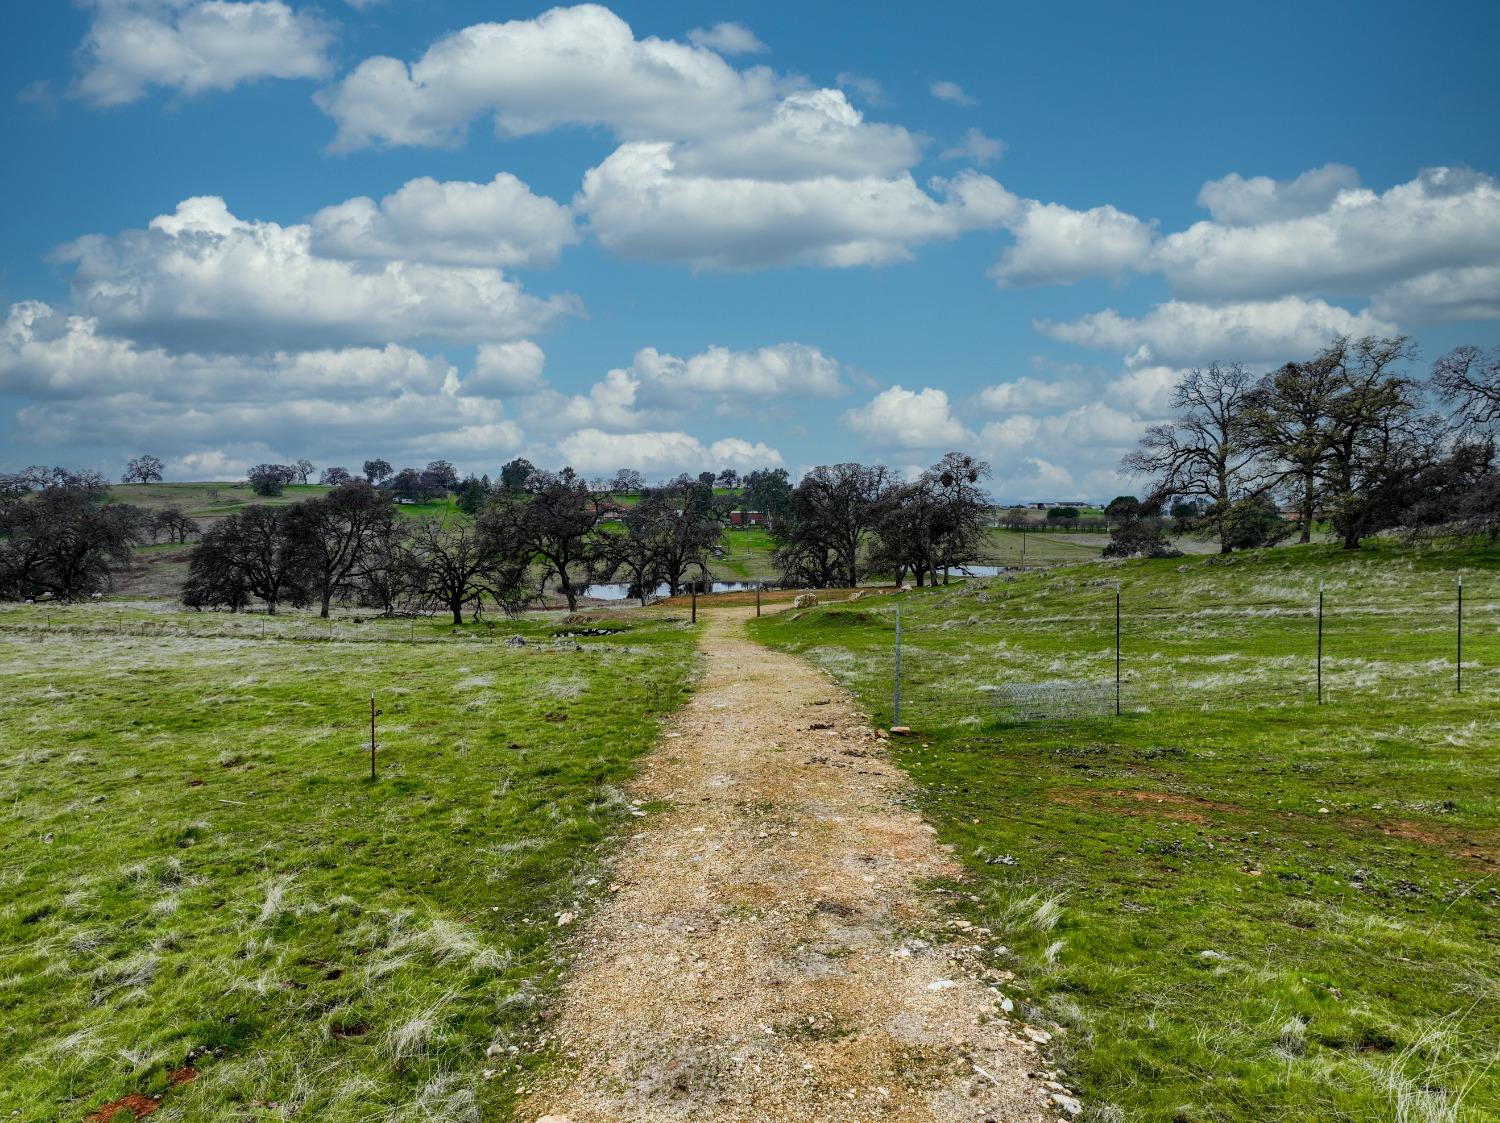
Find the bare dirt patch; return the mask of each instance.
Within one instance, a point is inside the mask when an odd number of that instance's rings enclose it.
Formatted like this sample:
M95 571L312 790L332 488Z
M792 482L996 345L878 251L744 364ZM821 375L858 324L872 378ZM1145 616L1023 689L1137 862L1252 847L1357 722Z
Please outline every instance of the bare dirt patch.
M153 1114L163 1106L163 1099L138 1093L131 1093L101 1107L84 1117L84 1123L113 1123L127 1112L129 1118L138 1120ZM173 1071L169 1077L169 1087L173 1088L197 1079L198 1072L196 1068L189 1066Z
M131 1093L102 1107L84 1118L84 1123L113 1123L121 1113L128 1112L131 1119L141 1119L157 1111L162 1106L161 1101L138 1093Z
M526 1100L517 1117L590 1122L794 1123L1013 1121L1055 1119L1062 1114L1035 1043L998 1010L999 995L962 966L973 950L944 940L974 941L964 935L914 938L949 925L940 901L921 886L960 871L923 819L895 803L906 782L851 701L810 664L754 645L743 633L744 610L706 612L701 647L707 662L704 682L645 766L630 795L666 810L652 813L626 846L613 875L617 888L579 933L579 960L564 992L552 1038L567 1068ZM809 731L803 707L821 701L821 730ZM829 767L847 753L859 756L859 769Z
M1500 833L1492 830L1468 831L1443 826L1402 820L1379 823L1379 830L1386 836L1445 848L1455 857L1490 872L1500 872Z

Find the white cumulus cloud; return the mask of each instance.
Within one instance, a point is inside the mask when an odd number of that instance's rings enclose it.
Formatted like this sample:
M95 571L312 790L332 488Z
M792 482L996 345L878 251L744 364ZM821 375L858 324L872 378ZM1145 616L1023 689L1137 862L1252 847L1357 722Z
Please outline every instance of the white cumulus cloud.
M1154 233L1153 226L1106 204L1080 212L1062 205L1028 201L1018 220L1009 225L1017 240L989 272L1003 287L1067 283L1091 276L1119 276L1128 270L1142 268L1151 250Z
M965 131L959 143L944 150L941 154L942 158L948 160L962 159L971 160L981 165L985 165L1001 158L1006 148L1004 142L987 136L977 128L971 127Z
M587 474L612 472L622 467L636 468L649 477L661 477L685 471L719 470L726 467L744 470L784 464L784 460L777 450L763 443L735 437L723 438L706 444L697 437L683 431L649 431L622 433L608 433L595 429L585 429L568 435L558 442L557 450L564 462Z
M456 374L447 362L399 345L296 351L275 350L249 356L171 351L101 334L96 318L63 314L43 302L29 301L13 305L0 329L0 391L38 398L82 400L124 393L146 394L167 402L211 402L218 399L273 400L294 396L341 399L397 394L407 391L433 394L451 382Z
M906 172L887 178L843 179L827 176L791 182L685 174L678 169L673 145L665 143L625 144L586 176L575 206L588 217L591 232L604 246L627 257L684 263L697 268L732 270L782 265L867 266L908 259L917 244L1000 225L1013 211L1017 201L994 180L972 172L933 182L938 198L925 191Z
M75 264L71 290L79 310L97 318L106 332L182 350L255 351L424 339L495 341L529 335L577 306L569 296L538 300L496 269L391 261L371 265L319 257L311 251L311 227L239 219L218 196L184 200L173 214L156 217L146 230L83 237L58 252L58 258Z
M929 90L933 97L955 104L966 106L971 106L978 104L976 100L965 92L959 84L950 80L939 80L931 83Z
M738 127L758 114L784 84L762 67L740 72L709 48L652 37L637 39L628 24L603 6L588 4L570 8L555 8L535 18L471 25L436 41L412 64L383 55L365 59L318 100L339 126L334 148L347 151L374 144L443 146L461 139L471 119L492 115L498 135L517 136L546 131L564 125L603 125L626 138L708 136Z
M782 343L747 351L734 351L717 345L685 359L647 347L636 354L630 371L666 400L677 402L706 395L762 401L779 397L836 397L844 392L840 363L815 347L794 343Z
M521 446L522 432L495 400L466 394L454 368L444 360L397 345L237 355L172 352L102 335L95 319L62 315L39 301L13 305L0 329L0 392L21 398L15 425L35 445L152 448L186 474L224 476L252 450L282 459L312 454L324 464L369 455L372 448L391 456L426 457L512 453Z
M1199 205L1209 210L1215 222L1228 226L1247 226L1299 217L1323 211L1345 191L1359 188L1359 178L1355 169L1346 165L1330 164L1304 172L1290 181L1279 181L1267 176L1243 177L1236 172L1204 184L1197 198Z
M775 400L832 398L845 392L841 364L814 347L796 343L780 343L746 352L715 346L685 359L650 347L639 350L628 367L611 369L584 393L567 395L549 389L526 404L526 422L539 429L556 431L585 428L620 431L660 428L707 416L752 417L763 412Z
M213 90L229 90L242 83L260 78L322 79L332 70L326 52L332 38L332 27L307 11L296 11L281 0L83 0L93 11L93 19L78 52L80 71L74 92L97 106L115 106L140 99L154 86L193 95Z
M846 426L872 443L878 449L947 449L959 447L973 436L953 414L947 393L942 389L926 387L918 391L908 390L898 384L878 393L868 404L846 411L842 420Z
M733 22L721 22L710 28L695 28L688 33L689 41L695 45L727 55L762 53L768 49L746 26Z
M1079 396L1082 392L1076 384L1064 381L1045 381L1029 377L1021 377L1014 380L991 385L981 390L978 396L980 406L990 412L1003 413L1059 406Z
M517 177L501 172L488 183L457 181L440 182L429 177L415 178L378 202L363 196L320 210L312 219L310 250L321 256L370 261L406 260L440 264L512 267L555 265L562 248L578 241L571 210L551 199L536 195Z
M1382 193L1356 188L1342 189L1320 210L1243 225L1202 222L1164 238L1154 254L1154 265L1163 273L1175 293L1199 299L1239 299L1295 294L1367 297L1377 289L1434 272L1493 265L1500 257L1500 185L1487 175L1456 168L1434 168Z
M1469 320L1477 321L1500 318L1500 264L1437 270L1398 282L1378 292L1370 310L1378 316L1426 323Z
M541 348L529 339L502 343L484 343L477 348L476 359L470 374L463 381L463 393L494 397L525 396L544 391L543 374L545 356Z
M1185 365L1219 360L1253 362L1284 360L1287 356L1314 353L1336 335L1393 335L1396 327L1364 311L1353 313L1323 301L1289 297L1276 300L1215 305L1176 301L1163 302L1141 318L1126 318L1110 309L1069 322L1037 321L1036 328L1052 338L1086 347L1134 353L1137 364L1151 362Z

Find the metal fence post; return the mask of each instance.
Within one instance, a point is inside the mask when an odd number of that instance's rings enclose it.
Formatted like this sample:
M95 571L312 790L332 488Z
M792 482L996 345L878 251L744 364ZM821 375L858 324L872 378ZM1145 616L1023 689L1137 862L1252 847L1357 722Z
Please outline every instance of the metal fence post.
M1319 705L1323 704L1322 691L1322 668L1324 595L1324 583L1320 581L1318 598L1317 635L1317 701Z
M901 725L900 711L901 707L901 655L902 635L900 605L895 608L895 643L892 727Z
M375 781L377 777L376 768L376 750L377 746L376 735L376 720L377 714L375 694L372 690L370 697L370 752L371 780Z
M691 599L691 623L696 625L697 613L697 596L696 585L690 585Z
M1457 652L1456 675L1456 693L1462 693L1462 650L1463 628L1463 578L1461 573L1457 579Z
M1121 712L1121 588L1117 581L1115 603L1115 710L1116 716L1120 716Z
M756 587L756 616L761 617L761 585L758 583Z

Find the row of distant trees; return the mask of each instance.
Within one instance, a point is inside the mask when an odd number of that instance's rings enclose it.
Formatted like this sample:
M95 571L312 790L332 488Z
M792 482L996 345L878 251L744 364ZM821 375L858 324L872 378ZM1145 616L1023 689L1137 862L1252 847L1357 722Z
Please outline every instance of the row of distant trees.
M334 603L359 603L392 615L443 610L460 624L466 611L477 617L490 606L515 613L555 589L573 609L588 584L622 575L645 592L664 582L676 593L694 568L703 571L723 529L723 506L711 488L687 476L643 493L635 506L620 509L569 470L554 475L533 470L521 489L492 488L471 518L400 518L390 492L361 479L344 483L323 496L290 504L249 507L224 519L207 532L193 552L183 600L192 607L241 610L257 599L273 614L281 605L314 606L326 617Z
M1135 519L1116 529L1116 553L1158 553L1166 550L1161 515L1168 509L1179 526L1215 539L1223 552L1270 544L1294 533L1307 543L1316 524L1326 520L1349 550L1371 535L1395 528L1500 535L1500 475L1496 466L1496 431L1500 421L1500 350L1460 347L1437 360L1426 383L1409 371L1416 354L1407 336L1337 340L1307 360L1290 362L1258 378L1240 364L1216 364L1189 372L1174 390L1172 420L1151 428L1122 466L1153 481Z
M791 581L808 585L857 580L866 541L877 541L891 565L926 574L942 559L955 560L952 537L919 486L897 483L885 469L846 464L816 471L795 488L785 470L687 475L650 488L633 472L590 483L569 469L553 474L518 459L504 466L496 483L485 477L460 479L446 461L396 473L385 463L368 464L365 478L339 478L327 494L293 503L250 507L215 522L193 552L183 598L194 607L239 610L258 600L274 612L283 604L316 605L325 615L334 603L361 603L392 613L444 609L458 618L489 603L513 611L553 588L573 607L589 583L621 579L644 596L663 584L675 595L691 578L706 579L710 560L735 509L764 514ZM0 597L77 599L104 591L136 547L148 541L188 542L200 536L201 525L174 508L152 512L114 499L103 476L38 466L0 479ZM408 490L402 475L415 476L410 492L456 494L469 519L400 519L394 500ZM900 518L928 533L905 561L895 546ZM160 465L143 456L134 477L153 483ZM286 486L289 470L252 472ZM635 502L615 501L627 484Z

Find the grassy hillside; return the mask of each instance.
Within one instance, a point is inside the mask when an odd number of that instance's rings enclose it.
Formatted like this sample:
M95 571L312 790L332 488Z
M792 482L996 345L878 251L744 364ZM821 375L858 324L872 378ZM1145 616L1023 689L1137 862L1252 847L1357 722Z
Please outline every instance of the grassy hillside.
M1056 1025L1055 1053L1092 1103L1093 1120L1492 1119L1500 1116L1500 571L1500 550L1403 550L1385 544L1351 555L1319 545L1232 556L1089 565L903 595L903 718L917 734L896 743L925 810L974 875L958 899L992 932L997 966L1016 975L1003 989L1030 1016ZM810 656L859 693L877 722L890 721L895 597L758 620L762 640ZM1065 682L1107 684L1073 703L1071 716L1018 721L996 687L1026 682L1062 710ZM1113 717L1114 582L1122 585L1126 714ZM1465 692L1454 694L1454 575L1466 573ZM1317 584L1327 584L1323 707L1314 698Z
M0 743L0 1116L74 1120L130 1096L164 1095L163 1119L298 1118L325 1120L506 1118L558 963L558 937L595 892L594 863L631 811L618 788L683 693L695 667L690 630L659 617L639 616L619 636L552 641L556 619L459 630L434 622L336 620L187 613L122 602L63 607L6 606L0 613L0 670L6 682ZM381 707L379 780L368 779L368 695L375 689Z
M190 517L206 520L221 518L249 506L258 505L285 505L327 494L332 489L319 485L291 485L279 496L270 497L258 495L246 483L162 483L150 484L113 485L110 496L116 501L154 510L176 507ZM397 506L401 516L413 518L458 513L453 500L449 498Z

